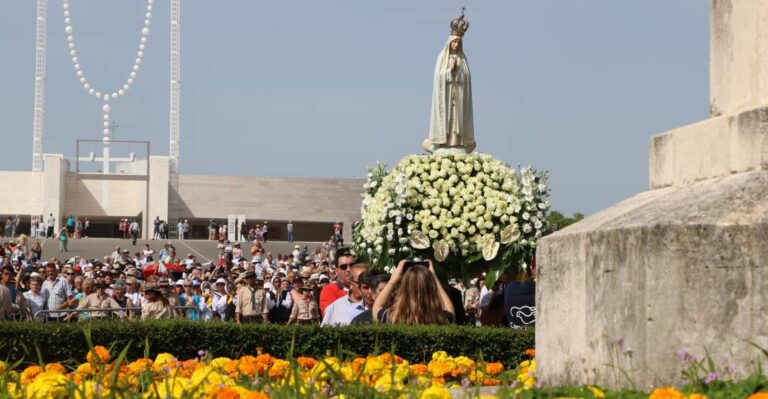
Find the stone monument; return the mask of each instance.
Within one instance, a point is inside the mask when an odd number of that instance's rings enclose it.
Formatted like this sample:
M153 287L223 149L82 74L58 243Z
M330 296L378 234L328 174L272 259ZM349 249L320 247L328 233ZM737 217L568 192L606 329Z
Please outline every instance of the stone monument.
M768 22L768 2L761 0L711 0L711 78L710 119L654 136L650 144L650 188L646 191L543 239L538 249L537 303L538 317L536 329L537 375L546 385L601 383L616 386L631 386L631 379L640 388L671 382L681 374L675 353L682 348L704 356L706 350L718 364L735 365L742 375L750 374L757 361L766 363L752 343L768 349L768 159Z

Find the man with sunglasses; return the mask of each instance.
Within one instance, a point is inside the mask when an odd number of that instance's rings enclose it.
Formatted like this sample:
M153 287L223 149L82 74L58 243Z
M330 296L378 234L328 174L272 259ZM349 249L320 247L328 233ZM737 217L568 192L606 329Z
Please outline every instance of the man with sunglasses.
M367 273L367 266L362 264L357 264L349 268L348 273L349 279L348 283L349 289L349 294L339 298L328 306L322 320L321 326L333 326L350 325L353 319L366 310L364 298L369 295L369 288L366 282L362 281L360 277L363 273Z
M338 299L347 296L349 284L349 268L355 263L355 258L351 253L350 248L339 248L336 253L336 266L335 270L336 278L335 282L324 287L320 294L319 305L321 316L324 316L326 308L332 303Z

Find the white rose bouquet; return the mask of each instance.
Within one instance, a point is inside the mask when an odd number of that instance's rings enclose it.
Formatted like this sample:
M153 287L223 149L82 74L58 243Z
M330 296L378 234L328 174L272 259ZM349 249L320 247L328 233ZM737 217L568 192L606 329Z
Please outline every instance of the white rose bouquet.
M410 155L401 160L396 167L389 172L380 164L369 170L362 207L362 220L354 228L353 249L359 258L375 266L388 270L400 260L411 256L431 259L467 277L477 268L487 268L489 286L505 271L511 268L526 269L535 250L537 240L544 232L546 215L549 209L546 172L537 172L529 166L516 170L486 154L457 154Z

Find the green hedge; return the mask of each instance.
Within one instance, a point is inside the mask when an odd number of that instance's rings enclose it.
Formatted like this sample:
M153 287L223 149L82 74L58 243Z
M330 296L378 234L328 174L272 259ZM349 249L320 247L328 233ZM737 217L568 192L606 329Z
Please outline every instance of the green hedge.
M128 359L143 357L146 351L152 357L161 352L168 352L182 359L194 358L201 349L209 351L213 356L235 357L255 353L257 346L276 357L287 357L294 342L294 356L324 356L328 350L341 356L362 355L393 350L398 355L412 362L427 362L434 351L443 350L454 356L463 355L488 361L501 361L508 367L514 367L524 358L523 350L534 347L534 329L478 328L459 326L359 326L324 328L309 326L248 325L214 322L208 323L180 320L141 322L111 321L88 323L50 323L6 322L0 323L0 356L9 361L37 362L39 357L46 362L75 360L83 361L87 351L86 330L89 330L93 344L107 346L115 353L129 345Z

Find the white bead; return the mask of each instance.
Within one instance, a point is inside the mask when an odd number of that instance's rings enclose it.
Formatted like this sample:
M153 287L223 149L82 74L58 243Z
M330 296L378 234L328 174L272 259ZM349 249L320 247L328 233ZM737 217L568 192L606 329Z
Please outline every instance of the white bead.
M66 0L63 4L63 8L66 10L68 10L70 6L68 2Z
M109 135L110 133L109 129L107 128L103 129L104 136L105 135ZM108 122L106 122L105 123L108 127Z
M126 90L128 89L123 90L125 89L119 89L117 93L119 94L117 95L123 96L125 94L125 90Z
M109 127L109 122L107 121L105 121L104 120L103 125L105 128L108 127Z
M110 94L105 93L103 96L103 99L105 102L110 100L111 99Z
M75 57L77 54L76 50L71 50L70 53L71 56Z
M74 50L75 48L75 43L69 43L68 46L71 50Z
M137 65L142 63L142 59L143 58L139 57L135 59L135 64L137 64Z
M136 72L131 72L130 74L130 78L133 78L137 77L136 76ZM131 79L129 79L129 84L133 84L132 83Z
M110 143L111 141L110 137L108 136L104 136L106 137L103 137L102 141L105 143Z
M124 84L123 87L122 91L123 90L125 90L126 91L130 89L130 85L128 84Z
M110 118L109 119L109 114L104 114L103 117L104 120L109 120Z
M67 19L66 17L64 21L66 25L71 24L71 18L67 17Z
M82 77L83 75L83 74L82 70L80 70L76 72L76 74L78 77Z
M148 36L150 32L150 29L148 27L144 27L142 30L142 35L144 36Z
M147 42L147 38L148 37L144 36L142 37L141 37L140 41L142 42L140 43L145 43Z
M144 24L147 26L149 26L151 22L150 19L145 19Z
M139 50L144 51L146 47L146 45L144 44L140 44L139 46Z
M97 98L101 98L102 94L101 92L97 91L95 94L95 95Z
M64 16L66 17L70 17L70 11L66 10L65 12L64 10Z
M72 57L72 61L75 65L76 64L79 62L79 59L76 57Z
M143 51L139 51L137 54L138 57L142 57L144 56L144 52Z
M108 104L104 104L102 108L103 112L105 113L109 113L111 110L111 106Z
M94 95L95 93L95 89L91 88L89 90L89 94Z
M90 83L86 83L82 86L87 90L90 89L91 86Z
M69 36L68 34L67 39L69 42L73 42L74 38L74 36L70 35Z
M118 93L117 92L113 92L111 96L114 99L118 97Z
M153 6L152 5L148 5L147 7L147 11L150 12L153 10Z
M72 34L73 32L73 27L71 25L67 25L66 27L65 25L65 32L68 34Z
M133 85L134 81L133 78L128 78L130 79L126 79L128 80L126 81L128 85Z
M151 12L147 12L145 15L146 18L149 19L152 17L152 13Z
M87 81L88 80L84 77L81 77L79 80L81 84L85 84Z
M147 4L150 5L152 5L154 2L154 0L147 0Z
M77 64L74 64L74 68L75 70L79 70L81 69L79 64L75 63Z
M132 69L134 70L132 71L138 71L139 69L139 65L134 65Z

